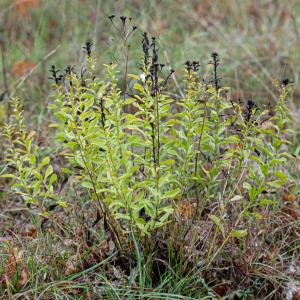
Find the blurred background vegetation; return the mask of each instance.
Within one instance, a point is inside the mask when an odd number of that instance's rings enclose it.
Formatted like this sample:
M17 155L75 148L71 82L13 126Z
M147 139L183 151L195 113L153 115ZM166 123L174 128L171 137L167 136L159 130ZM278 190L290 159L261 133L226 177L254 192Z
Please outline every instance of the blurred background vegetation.
M133 18L132 24L137 25L138 29L130 40L129 64L138 68L142 52L141 47L142 34L145 30L157 38L161 49L160 60L176 70L176 77L181 77L185 60L199 60L202 67L203 76L209 79L210 73L208 65L210 52L216 51L220 54L222 61L221 73L223 85L232 86L232 97L244 100L253 99L257 102L267 102L276 100L276 93L272 84L272 80L288 78L296 82L295 99L300 95L299 81L300 55L299 49L300 37L300 4L298 0L285 1L273 0L269 1L229 0L214 1L210 0L168 0L160 1L122 0L116 1L95 0L0 0L0 34L1 54L0 67L1 73L0 94L7 90L7 94L1 104L1 110L3 115L8 96L18 96L23 99L27 110L34 112L30 115L36 121L39 129L44 120L52 84L48 79L50 66L54 64L62 71L67 65L79 66L83 55L82 46L87 39L93 40L96 58L100 64L117 60L121 66L124 62L120 38L108 19L111 14L128 16Z
M49 70L53 64L62 72L68 65L75 66L78 72L85 55L83 47L87 39L92 41L95 56L99 66L99 73L103 72L102 64L117 61L122 72L125 64L122 40L107 16L115 14L117 24L120 16L132 17L131 24L137 26L129 41L130 47L128 61L130 72L140 73L142 54L142 35L145 31L157 38L160 51L160 62L164 63L175 70L175 76L170 83L172 93L180 95L184 65L187 60L200 62L200 70L207 81L212 79L210 56L211 52L218 52L221 59L220 74L223 86L230 86L232 90L231 97L246 102L251 99L258 105L270 103L274 105L278 98L278 91L273 85L274 80L292 80L295 84L294 100L289 107L294 116L293 128L297 132L293 137L292 152L298 156L300 145L300 120L299 116L300 110L300 0L143 0L0 0L0 127L7 116L9 98L15 96L20 97L25 106L26 124L38 133L35 137L41 145L40 149L53 158L55 169L63 165L62 155L50 153L55 147L55 143L50 143L54 135L48 128L50 122L48 104L53 92ZM283 213L275 217L283 219L285 213L293 217L291 223L282 223L287 232L293 231L299 219L297 202L283 206ZM1 186L0 191L1 204L0 211L14 211L16 202L10 200L5 192L6 186ZM268 258L277 267L282 265L282 257L278 249L288 243L283 231L283 242ZM46 261L46 272L57 274L57 266L62 263L54 256ZM16 224L15 217L10 219L0 218L0 230L7 227L12 233ZM296 167L291 173L297 172L297 185L299 185L299 177L300 163L298 158ZM292 245L291 252L284 252L283 258L289 260L289 255L299 248ZM26 217L19 219L18 227L24 227ZM258 269L258 274L263 278L269 276L264 273L259 274L264 269ZM45 271L43 267L41 272L35 271L37 278ZM268 266L270 277L272 282L274 276ZM284 195L293 196L289 191L284 191ZM269 228L278 225L271 222ZM2 151L0 156L2 160L5 153ZM278 226L277 234L283 227ZM273 260L273 255L281 259ZM263 252L261 257L268 257ZM280 271L279 276L286 276ZM39 281L33 279L34 285ZM12 221L13 226L7 226ZM266 244L270 243L268 236ZM4 141L1 136L0 143Z

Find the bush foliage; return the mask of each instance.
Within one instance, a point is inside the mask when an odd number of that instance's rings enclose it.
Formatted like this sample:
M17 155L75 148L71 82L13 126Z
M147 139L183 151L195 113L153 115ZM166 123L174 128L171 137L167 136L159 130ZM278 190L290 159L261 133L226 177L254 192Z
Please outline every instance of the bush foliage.
M290 251L299 256L293 233L285 234L285 220L281 222L281 231L275 231L288 198L294 198L295 182L289 171L294 161L290 146L291 140L290 120L287 103L292 92L292 85L288 82L274 82L278 92L278 101L273 105L256 104L252 99L245 103L231 97L230 88L221 86L218 73L220 60L217 52L211 55L212 81L203 79L199 62L186 62L182 98L174 95L172 85L174 73L159 62L157 43L145 33L142 42L144 56L137 71L126 69L122 76L122 66L112 63L99 67L94 59L91 42L86 45L86 57L79 73L69 66L62 74L53 66L51 70L54 90L50 107L52 118L50 131L56 134L56 142L47 149L40 148L33 132L26 126L20 100L14 98L11 103L12 113L4 129L6 174L1 176L9 179L11 191L21 197L31 213L42 235L47 235L46 224L54 223L57 213L69 219L75 196L74 188L80 193L82 209L85 201L93 206L88 212L88 241L111 241L116 251L115 263L127 274L137 267L140 293L161 285L161 291L167 291L178 284L177 293L198 297L209 293L220 295L221 291L213 287L226 283L226 292L249 289L255 294L267 295L273 288L279 292L283 279L269 270L278 268L278 260L271 255L272 243L278 243L284 261ZM63 153L63 163L55 169L52 153L56 147ZM177 272L188 278L180 288ZM165 282L165 274L172 274L172 280ZM66 185L67 193L61 193L62 185ZM265 272L271 272L270 279L266 279ZM106 73L99 78L102 68ZM62 240L67 234L60 232ZM265 248L271 249L265 256ZM213 271L218 267L224 270Z

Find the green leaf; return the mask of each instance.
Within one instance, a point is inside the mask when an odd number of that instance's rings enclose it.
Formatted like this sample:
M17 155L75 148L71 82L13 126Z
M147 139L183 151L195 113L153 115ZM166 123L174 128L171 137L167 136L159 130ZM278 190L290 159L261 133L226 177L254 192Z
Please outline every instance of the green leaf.
M138 219L135 219L135 224L140 230L144 232L145 228L145 223L146 223L144 219L140 218L136 218Z
M222 233L223 237L225 236L224 227L222 223L221 222L220 218L215 215L211 214L213 215L210 215L210 218L215 224Z
M166 213L162 215L162 217L161 215L159 219L160 223L165 223L168 219L170 215L169 213Z
M220 226L221 222L220 218L215 215L214 216L213 214L209 216L211 220L216 224L214 225Z
M277 203L276 201L269 199L262 199L259 203L258 205L261 206L265 206L270 204L273 205Z
M27 195L22 195L27 205L27 203L39 204L38 203L38 201L32 197L31 197Z
M18 178L13 174L2 174L0 177L3 178Z
M287 175L286 175L283 173L279 171L275 171L277 172L273 172L273 174L283 181L286 181L287 179Z
M283 157L279 159L275 159L275 158L270 161L270 166L277 165L275 164L283 165L286 161L287 160Z
M40 169L44 166L49 164L50 160L50 157L48 156L46 157L42 160L42 161L39 166Z
M181 192L181 189L178 188L167 192L162 195L161 199L165 199L169 198L172 199Z
M230 234L231 237L242 238L247 236L247 229L243 229L245 230L232 230Z
M140 80L140 77L138 75L134 74L128 74L129 79L130 78L133 78L137 80Z
M95 188L94 187L91 181L85 181L81 182L81 185L86 188L91 189Z
M34 197L38 194L39 194L41 189L40 186L40 182L37 182L34 186L32 196Z
M251 186L248 182L244 182L243 184L243 188L248 190L248 192L251 188Z
M45 182L48 177L49 176L53 173L53 169L52 165L49 165L46 170L44 180L45 180Z
M280 153L279 156L280 157L286 157L292 159L296 158L295 157L289 153L287 152L282 152L284 153ZM296 153L298 153L297 151Z
M56 203L60 206L66 208L68 208L68 206L66 202L64 201L57 201Z
M231 135L233 136L230 136L220 143L223 144L233 143L237 143L241 142L241 139L237 136L235 135Z
M230 199L230 202L238 201L244 198L243 196L239 195L235 195L234 197Z
M163 211L168 214L169 214L169 215L173 213L174 209L172 206L166 206L160 209L162 210L159 211Z
M78 155L75 156L75 160L79 165L80 166L85 169L86 167L84 161L78 152Z
M30 156L30 161L32 165L35 165L36 163L36 156L32 154Z
M119 219L130 220L130 216L125 214L120 213L116 213L115 215L116 219Z
M104 193L110 193L111 191L111 190L107 188L103 188L101 189L97 189L96 192L97 194ZM122 206L123 208L123 203Z
M254 201L258 193L258 192L255 186L251 186L251 188L249 190L249 196L251 201Z
M90 100L89 98L88 100L84 102L84 110L86 111L91 107L93 106L94 102L94 97L92 95L86 94L90 96Z
M251 154L249 157L249 159L250 159L257 162L260 166L261 165L263 164L262 160L258 157L254 155Z
M64 173L68 174L72 174L74 173L70 170L66 168L61 168L61 171Z
M259 150L263 150L261 151L265 152L265 154L271 158L273 158L273 154L269 151L269 149L261 145L260 144Z
M260 168L265 178L266 177L268 176L269 168L268 164L262 164L261 163Z
M277 180L269 182L268 181L268 185L270 185L272 187L278 188L283 186L285 183L285 181L283 180Z
M160 162L160 165L171 165L175 163L176 162L172 159L170 159Z
M263 217L263 215L257 212L252 213L252 215L258 220L262 219Z
M34 177L40 181L43 181L43 177L42 174L40 174L37 170L33 170L33 173Z
M52 174L49 181L49 185L51 185L57 181L57 176L54 172L54 174Z
M133 87L134 89L140 91L142 93L144 93L144 88L142 87L143 86L138 83L135 83Z

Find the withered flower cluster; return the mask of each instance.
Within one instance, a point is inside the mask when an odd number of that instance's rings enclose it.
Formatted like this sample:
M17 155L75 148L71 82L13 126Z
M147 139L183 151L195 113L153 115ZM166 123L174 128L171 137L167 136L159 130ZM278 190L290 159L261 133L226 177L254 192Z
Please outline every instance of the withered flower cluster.
M186 61L185 64L186 68L189 73L192 71L197 72L199 71L200 65L199 61Z
M92 45L94 44L90 41L86 41L85 46L82 48L86 50L87 56L91 57Z
M218 69L220 61L219 54L217 52L213 52L211 55L212 60L210 62L213 66L213 74L214 78L212 82L214 83L215 87L216 90L218 91L221 87L220 85L221 77L218 76Z
M108 16L108 18L112 24L113 26L117 31L117 32L121 33L121 34L124 39L124 41L128 41L127 40L132 33L138 28L136 27L138 26L134 25L131 26L132 19L131 17L121 16L119 17L121 25L119 26L118 27L114 21L116 17L117 16L113 14L113 15Z
M250 122L251 118L253 117L254 111L256 107L256 105L253 100L248 100L244 114L244 117L246 122Z
M151 44L147 32L143 32L142 48L144 55L144 66L143 70L147 70L145 71L149 73L144 77L151 80L151 95L154 96L164 88L167 84L171 76L175 72L172 68L166 78L159 84L159 76L166 64L159 63L159 50L158 50L155 37L151 37Z
M59 85L63 83L64 81L64 75L58 75L59 71L60 70L56 69L55 65L52 65L50 70L49 70L51 74L51 78L50 76L49 79L54 81L55 84Z

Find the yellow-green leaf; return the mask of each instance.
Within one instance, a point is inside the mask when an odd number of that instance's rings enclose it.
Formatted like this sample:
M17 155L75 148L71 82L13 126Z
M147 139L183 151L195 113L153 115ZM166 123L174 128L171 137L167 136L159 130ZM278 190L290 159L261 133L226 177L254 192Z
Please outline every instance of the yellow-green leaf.
M44 166L49 164L50 160L50 157L48 156L46 157L42 160L42 161L39 166L40 169Z
M46 180L48 177L49 176L53 173L53 167L50 165L49 165L46 170L44 179Z
M242 238L247 236L247 229L243 229L245 230L235 230L231 231L230 236L233 237Z

